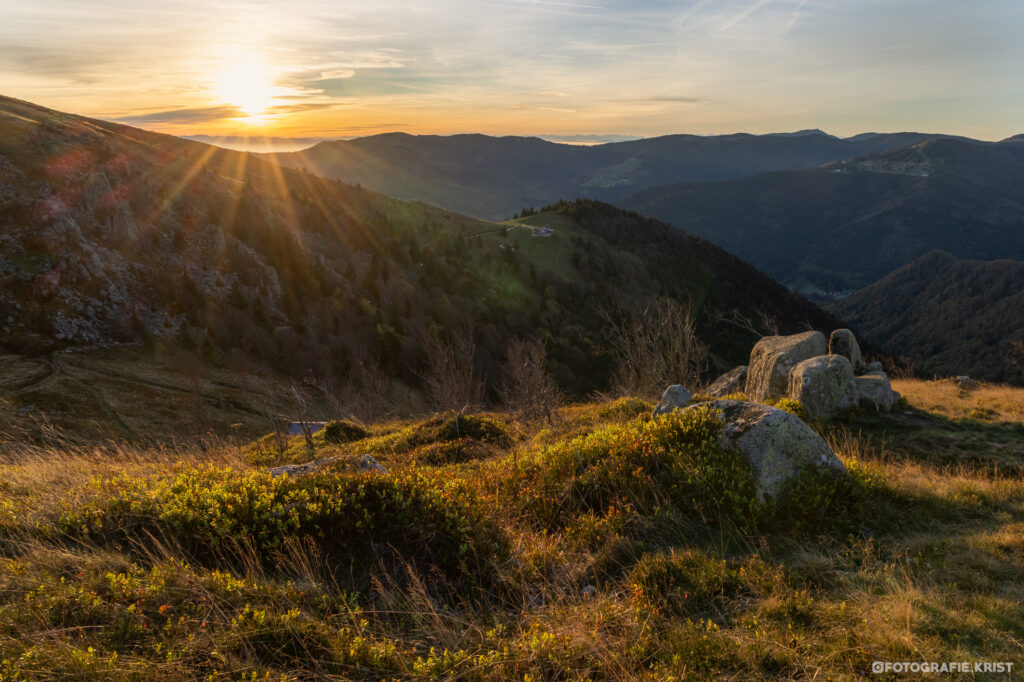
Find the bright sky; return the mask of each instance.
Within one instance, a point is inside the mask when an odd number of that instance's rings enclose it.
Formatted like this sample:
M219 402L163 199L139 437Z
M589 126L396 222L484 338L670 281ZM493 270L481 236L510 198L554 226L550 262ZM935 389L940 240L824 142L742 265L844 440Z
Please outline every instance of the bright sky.
M229 2L181 0L1 0L0 15L0 93L63 110L177 134L345 137L397 130L419 133L482 132L492 134L573 135L764 132L819 128L834 134L906 130L953 133L996 140L1024 131L1024 0L310 0Z

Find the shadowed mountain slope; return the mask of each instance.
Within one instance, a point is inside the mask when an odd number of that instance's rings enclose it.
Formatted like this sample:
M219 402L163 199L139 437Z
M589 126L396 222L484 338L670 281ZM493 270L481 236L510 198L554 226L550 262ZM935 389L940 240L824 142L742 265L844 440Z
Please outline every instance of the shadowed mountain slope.
M1024 258L1024 146L1014 142L982 143L951 139L936 139L913 146L802 171L769 173L721 183L682 183L646 190L623 200L623 204L710 240L785 283L807 293L847 293L863 287L933 249L942 249L958 257L978 259Z
M916 369L925 373L941 375L965 374L984 380L1022 383L1024 374L1010 362L1011 341L1024 341L1024 262L1005 260L988 261L960 260L945 252L933 251L838 303L834 310L871 340L895 354L910 358Z

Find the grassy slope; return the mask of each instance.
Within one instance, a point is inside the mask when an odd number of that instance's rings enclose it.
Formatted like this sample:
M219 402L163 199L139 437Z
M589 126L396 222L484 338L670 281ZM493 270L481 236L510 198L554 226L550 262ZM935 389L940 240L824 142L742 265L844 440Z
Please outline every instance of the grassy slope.
M1024 489L1019 448L1024 436L1024 390L998 387L953 396L947 384L896 383L910 404L891 417L854 416L824 429L843 460L855 470L861 497L820 502L805 512L751 525L730 514L728 504L695 518L667 486L659 442L644 440L647 404L633 400L566 407L553 426L523 424L503 414L462 420L452 441L452 420L377 423L364 441L327 446L317 437L318 455L370 451L389 468L402 493L384 508L367 507L367 494L390 490L371 474L334 501L364 505L363 523L382 524L413 502L431 508L386 534L387 544L400 547L432 537L425 547L443 564L443 537L462 538L446 573L423 570L413 579L377 544L381 565L338 562L329 551L349 521L338 515L317 548L297 542L261 552L222 543L213 554L231 559L223 564L174 543L189 522L172 503L199 510L231 486L162 488L186 465L232 466L226 480L250 480L254 490L267 490L249 462L307 458L300 438L282 455L267 441L246 451L64 450L26 447L0 474L0 667L0 677L42 675L177 678L221 673L291 677L512 679L759 677L850 678L869 675L872 660L1021 660L1024 635ZM88 510L105 509L109 525L126 518L169 539L118 544L103 528L84 538L76 524L92 524ZM243 518L229 508L200 534L240 520L260 528L264 517ZM122 474L152 478L140 488L90 481ZM354 479L335 472L319 479L304 495ZM490 561L479 558L492 530L502 539ZM135 507L103 507L134 489ZM697 457L699 439L675 456ZM245 507L245 497L224 497L228 504ZM481 562L465 573L467 555ZM437 505L451 513L437 519Z

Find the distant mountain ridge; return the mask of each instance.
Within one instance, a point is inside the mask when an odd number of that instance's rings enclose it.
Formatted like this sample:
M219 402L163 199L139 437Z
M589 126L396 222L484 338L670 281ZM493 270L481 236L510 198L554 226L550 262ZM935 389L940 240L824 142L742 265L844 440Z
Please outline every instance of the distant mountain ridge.
M865 134L844 140L817 130L760 135L740 134L705 136L680 134L582 147L527 137L491 137L477 134L438 136L391 133L347 140L323 142L301 152L274 154L270 158L283 165L356 184L396 197L423 201L466 214L488 219L505 219L524 207L545 205L561 198L594 198L614 203L639 190L674 182L728 180L770 171L807 169L835 160L852 158L915 144L938 136L920 133Z
M703 236L787 284L806 293L849 294L934 249L942 249L958 257L986 260L1005 257L1024 260L1024 146L1014 142L986 143L946 137L800 171L772 172L724 182L678 183L644 190L620 201L622 205L668 221L687 232Z
M990 261L962 260L942 251L932 251L835 305L833 309L869 339L894 354L908 357L920 373L941 375L966 374L978 379L1024 383L1024 375L1008 361L1013 339L1024 340L1024 262L1003 259Z

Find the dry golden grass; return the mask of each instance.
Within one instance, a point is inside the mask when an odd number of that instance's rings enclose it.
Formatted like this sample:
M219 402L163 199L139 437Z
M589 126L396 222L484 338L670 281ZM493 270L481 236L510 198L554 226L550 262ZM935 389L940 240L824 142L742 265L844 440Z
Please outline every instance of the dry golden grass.
M893 388L901 393L910 405L922 410L955 419L976 419L986 421L1024 424L1024 388L1005 385L983 383L973 390L963 390L952 380L925 381L918 379L898 379L893 381Z
M637 544L616 531L581 544L568 529L539 531L498 506L488 510L509 535L510 557L502 571L511 593L488 601L444 601L417 580L401 587L382 577L372 594L353 597L330 582L331 569L311 547L287 544L275 571L254 557L226 572L186 566L173 549L135 556L104 546L70 546L45 537L9 535L7 563L0 559L0 669L45 676L47 670L74 677L179 679L209 674L358 679L591 679L788 678L857 679L869 675L872 660L1024 660L1024 478L975 465L953 466L909 455L902 430L881 441L862 434L884 418L867 417L829 431L828 439L843 461L869 466L879 481L866 530L832 537L826 532L774 535L764 530L734 540L678 534L663 542L659 534ZM0 522L5 507L40 521L75 499L76 490L97 476L161 476L181 461L249 469L237 447L142 448L118 445L84 448L8 444L0 453ZM487 476L507 467L517 451L547 445L646 413L651 407L637 400L566 407L553 424L524 425L522 437L489 460L446 468L453 477L478 478L486 503ZM687 555L707 557L686 567L694 584L714 578L720 562L733 570L731 588L674 607L660 595L636 591L634 567L646 557ZM937 407L1001 396L1001 415L1024 403L1024 390L988 386L965 398L942 384L899 381L897 387L915 407L957 418ZM953 425L951 433L974 439L1014 428L991 424ZM408 421L371 426L374 435L413 425ZM148 627L119 634L113 623ZM129 578L140 586L126 595L119 586Z

